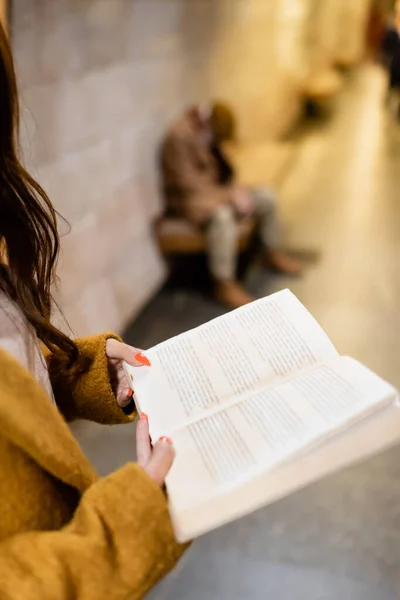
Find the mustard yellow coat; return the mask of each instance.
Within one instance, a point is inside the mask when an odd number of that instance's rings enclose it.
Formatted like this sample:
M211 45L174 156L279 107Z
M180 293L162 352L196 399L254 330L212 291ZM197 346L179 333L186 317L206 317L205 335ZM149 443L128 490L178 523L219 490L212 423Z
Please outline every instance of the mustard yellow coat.
M182 551L174 537L163 492L134 462L104 478L99 478L79 447L64 419L84 418L110 424L133 420L133 415L126 417L117 404L109 382L105 352L106 335L97 337L78 340L79 350L92 358L92 365L89 371L70 380L61 376L53 384L57 405L53 404L43 389L19 363L4 351L0 353L0 600L125 600L142 598L160 577L172 568Z

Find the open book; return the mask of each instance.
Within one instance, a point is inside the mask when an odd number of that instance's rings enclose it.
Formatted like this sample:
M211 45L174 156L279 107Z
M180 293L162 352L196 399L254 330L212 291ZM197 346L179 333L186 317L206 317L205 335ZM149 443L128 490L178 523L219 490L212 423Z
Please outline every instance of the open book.
M190 539L269 503L327 474L390 446L400 440L400 412L396 390L353 359L339 356L329 339L311 315L290 291L285 290L239 309L145 351L152 364L151 368L135 369L126 365L128 375L132 377L138 411L147 413L153 441L165 434L173 439L177 456L167 480L170 509L177 537L181 542Z

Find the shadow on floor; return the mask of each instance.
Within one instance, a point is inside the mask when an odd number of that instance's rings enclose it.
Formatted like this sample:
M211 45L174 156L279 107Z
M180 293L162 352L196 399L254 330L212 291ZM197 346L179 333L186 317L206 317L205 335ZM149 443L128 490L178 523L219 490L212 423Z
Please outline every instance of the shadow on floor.
M193 261L192 268L188 271L187 280L176 274L151 301L124 333L124 338L126 342L141 348L149 348L158 343L202 324L225 313L226 309L213 298L211 281L206 273L205 263L203 269L199 268L204 261L200 258ZM256 262L247 272L244 281L247 289L257 297L265 296L268 292L269 284L278 284L279 276L262 269Z
M167 282L163 288L149 303L125 331L123 337L129 343L137 347L149 348L165 340L202 324L225 313L226 309L213 298L212 281L208 271L205 255L189 255L177 257L171 264L171 271ZM257 298L263 297L287 285L288 278L267 270L260 263L256 245L249 252L240 257L238 269L238 276L248 290ZM305 266L315 265L320 259L320 252L315 249L287 249L291 255L301 260Z

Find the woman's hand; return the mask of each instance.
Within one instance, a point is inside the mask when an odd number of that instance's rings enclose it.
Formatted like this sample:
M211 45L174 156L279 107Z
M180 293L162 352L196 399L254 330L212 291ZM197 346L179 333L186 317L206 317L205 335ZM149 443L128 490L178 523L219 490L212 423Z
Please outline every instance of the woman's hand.
M137 457L137 462L142 468L158 485L163 486L167 475L172 465L175 455L171 440L167 437L163 437L152 447L149 434L149 429L147 416L143 412L137 425L136 435Z
M150 366L150 362L144 354L140 350L118 341L114 339L108 339L106 343L106 354L111 384L119 406L122 407L129 405L132 400L133 391L130 382L127 377L123 368L123 361L125 361L130 365L137 367Z
M164 484L166 476L172 465L175 455L171 440L164 436L152 447L150 439L147 415L142 413L137 426L136 436L137 454L137 462L148 475L160 486ZM123 361L135 367L151 366L150 362L142 351L113 339L108 339L106 343L106 353L112 386L119 405L123 407L129 404L132 400L132 392L131 385L126 376L122 365Z

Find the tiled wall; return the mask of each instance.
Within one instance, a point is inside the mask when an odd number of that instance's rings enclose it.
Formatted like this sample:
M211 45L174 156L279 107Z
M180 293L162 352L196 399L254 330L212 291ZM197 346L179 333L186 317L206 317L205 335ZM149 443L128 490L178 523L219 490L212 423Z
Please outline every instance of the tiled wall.
M156 167L157 148L166 125L189 103L215 97L225 98L232 102L238 113L243 138L250 140L273 137L286 130L298 113L301 89L311 61L306 49L310 3L329 6L346 0L175 0L13 0L12 34L23 104L23 129L25 160L47 189L56 207L70 222L73 230L63 241L63 254L59 269L62 285L59 297L61 305L74 331L83 334L106 328L120 330L159 286L164 276L164 268L152 238L152 223L160 208ZM60 221L63 232L68 228Z
M56 207L72 226L71 233L63 239L63 254L59 269L61 285L60 303L74 332L84 334L107 328L120 330L159 286L164 276L164 267L152 238L152 223L160 208L156 167L157 145L167 124L189 103L207 97L206 74L201 67L208 59L207 24L212 12L208 3L165 0L14 0L12 31L23 105L23 125L25 160L44 185ZM61 228L66 233L67 227L61 222Z

